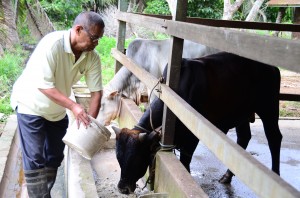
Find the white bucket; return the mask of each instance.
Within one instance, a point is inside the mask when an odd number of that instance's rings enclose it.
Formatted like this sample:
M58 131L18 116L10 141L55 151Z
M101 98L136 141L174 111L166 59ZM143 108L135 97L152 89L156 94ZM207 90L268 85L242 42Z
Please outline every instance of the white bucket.
M80 124L80 128L78 129L76 120L74 121L72 125L67 129L67 131L66 135L62 139L65 144L71 148L77 151L80 155L89 160L91 160L95 153L96 153L103 147L104 143L110 139L111 134L109 130L104 126L100 124L97 120L89 116L91 122L89 127L85 128L84 124Z

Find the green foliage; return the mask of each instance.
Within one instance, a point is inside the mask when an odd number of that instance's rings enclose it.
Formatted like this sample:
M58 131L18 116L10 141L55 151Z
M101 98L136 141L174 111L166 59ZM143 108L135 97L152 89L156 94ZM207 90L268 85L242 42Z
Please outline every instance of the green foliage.
M222 18L223 12L223 1L219 0L188 0L188 8L187 15L190 17L194 17L209 18L218 19Z
M267 17L269 22L275 22L277 17L277 14L279 10L279 7L268 7L265 11L265 13ZM285 15L283 19L282 20L283 23L291 23L292 21L293 14L292 13L292 8L287 8L285 12Z
M71 0L73 1L65 0L52 0L54 1L48 0L42 0L40 2L42 6L45 10L47 14L51 21L53 21L57 29L63 29L71 27L74 20L77 15L83 11L83 9L82 5L89 0Z
M111 55L111 50L112 48L116 48L116 39L112 37L110 37L104 36L104 37L100 39L99 44L96 48L96 49L100 55L101 58L102 70L103 84L105 85L113 78L115 70L114 66L115 62L114 58ZM130 42L133 38L129 39L128 38L125 42L125 48L127 47Z
M108 83L114 74L114 60L111 56L110 51L111 53L111 48L115 48L116 46L116 42L115 38L111 37L104 36L101 40L100 38L99 44L96 48L96 49L100 55L101 58L103 83L104 85Z
M219 0L188 0L188 7L187 16L192 17L213 18L220 18L222 17L223 9L223 1ZM169 9L168 4L166 0L151 0L147 2L147 5L144 11L144 13L149 14L172 15Z
M118 0L89 0L91 1L86 1L83 6L85 10L92 10L99 13L100 12L104 10L110 6L116 6L117 8Z
M144 13L147 14L154 14L167 15L171 15L171 13L169 9L168 4L165 0L151 0L147 2L146 7L144 10Z
M13 84L20 74L21 74L24 63L25 58L27 58L28 54L21 49L21 47L17 47L12 51L5 51L4 56L0 58L0 112L5 114L7 115L12 113L13 111L10 106L10 94Z

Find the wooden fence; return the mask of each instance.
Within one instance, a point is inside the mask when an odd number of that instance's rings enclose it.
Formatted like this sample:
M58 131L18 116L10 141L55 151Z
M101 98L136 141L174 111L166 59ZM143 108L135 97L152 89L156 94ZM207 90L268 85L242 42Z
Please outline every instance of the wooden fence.
M112 54L118 62L116 66L124 65L148 87L154 87L158 80L136 64L122 53L124 49L125 33L126 23L131 23L174 36L172 38L169 62L168 75L175 72L169 72L174 68L180 72L180 60L182 49L182 39L187 39L193 41L218 49L232 53L268 64L285 68L296 72L300 72L300 41L259 35L229 28L209 26L158 18L152 16L148 16L123 12L121 11L126 9L126 0L119 0L119 11L116 16L119 21L119 28L117 49L112 50ZM260 197L278 197L295 198L300 196L300 192L282 179L259 162L230 139L201 115L182 99L173 91L176 87L176 82L178 82L179 76L172 77L166 85L164 84L160 85L161 89L161 93L154 92L169 107L164 110L163 127L164 136L163 141L164 144L172 144L173 140L172 127L168 128L168 126L174 126L175 116L179 118L218 158L222 162L242 181ZM178 2L177 12L184 10L186 5L182 1ZM293 25L285 28L292 28L293 31L300 31L300 25ZM172 119L169 118L175 113ZM256 24L252 24L254 29ZM165 113L168 111L173 113Z

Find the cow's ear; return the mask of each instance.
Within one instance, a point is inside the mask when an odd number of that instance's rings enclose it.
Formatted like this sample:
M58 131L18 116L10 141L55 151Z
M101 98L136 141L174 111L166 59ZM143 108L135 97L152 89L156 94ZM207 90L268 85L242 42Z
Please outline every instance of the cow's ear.
M117 95L118 95L119 92L118 91L114 91L110 93L107 98L111 100Z
M116 135L116 139L118 139L121 131L121 129L114 126L112 126L112 128L114 131Z

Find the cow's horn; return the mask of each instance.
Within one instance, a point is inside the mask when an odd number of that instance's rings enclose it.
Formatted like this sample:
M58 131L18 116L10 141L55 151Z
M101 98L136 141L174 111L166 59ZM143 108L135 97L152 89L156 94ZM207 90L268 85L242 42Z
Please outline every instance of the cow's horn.
M139 133L139 139L140 141L144 141L147 134L148 133Z

